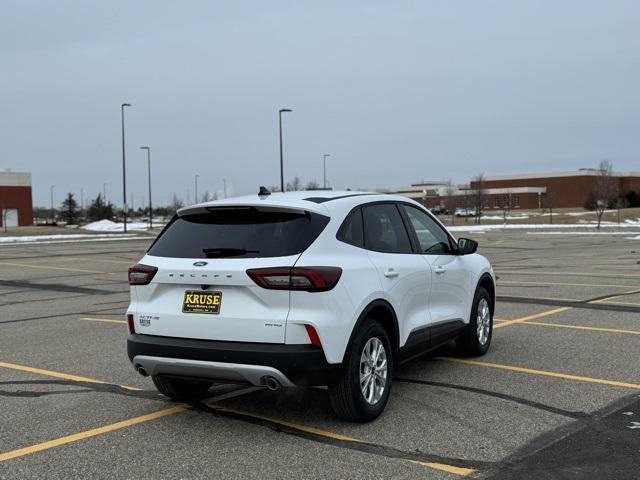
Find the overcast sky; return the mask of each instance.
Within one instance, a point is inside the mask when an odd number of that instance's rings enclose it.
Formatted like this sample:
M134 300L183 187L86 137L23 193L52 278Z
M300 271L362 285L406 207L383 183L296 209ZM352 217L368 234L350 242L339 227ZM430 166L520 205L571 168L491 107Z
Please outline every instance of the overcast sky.
M50 184L55 184L56 205L67 191L93 198L107 182L107 196L119 206L122 202L120 103L131 102L127 117L128 189L134 193L134 207L146 200L146 156L139 146L151 145L155 203L168 203L174 192L184 200L188 189L193 200L194 174L200 174L199 191L221 191L226 178L229 194L256 193L259 185L279 184L277 109L287 107L294 111L284 116L285 176L322 182L322 154L329 153L328 178L334 188L395 187L426 179L450 179L461 182L482 171L489 175L592 167L607 157L618 170L640 170L640 1L430 1L166 1L42 1L4 0L0 8L0 167L33 173L34 204L48 206Z

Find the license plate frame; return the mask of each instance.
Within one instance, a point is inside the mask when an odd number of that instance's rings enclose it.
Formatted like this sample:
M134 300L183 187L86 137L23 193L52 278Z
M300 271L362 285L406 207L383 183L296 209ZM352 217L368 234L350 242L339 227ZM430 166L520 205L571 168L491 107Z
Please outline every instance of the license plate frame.
M188 290L184 292L182 307L182 313L189 313L217 315L220 313L222 298L222 292L218 291L206 291ZM210 303L208 299L211 299Z

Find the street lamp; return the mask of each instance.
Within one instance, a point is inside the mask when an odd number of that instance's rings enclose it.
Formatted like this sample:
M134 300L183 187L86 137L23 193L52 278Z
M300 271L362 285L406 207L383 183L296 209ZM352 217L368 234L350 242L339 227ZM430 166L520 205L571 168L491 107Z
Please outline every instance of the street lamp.
M125 107L131 107L132 105L128 103L122 103L121 106L121 120L122 142L122 155L123 177L123 210L124 232L127 233L127 210L126 187L126 170L125 147L125 128L124 111Z
M150 146L143 146L139 148L147 151L148 175L148 188L149 210L149 229L152 229L152 205L151 182L151 176L150 161L151 163Z
M323 188L325 189L327 188L326 177L326 159L331 155L329 154L323 154Z
M198 203L198 180L199 176L197 173L195 176L195 195L194 199L196 204Z
M279 135L280 157L280 165L281 187L281 192L284 192L284 185L283 162L283 148L282 125L282 113L291 112L293 111L290 109L279 109Z
M50 194L51 208L52 222L55 221L54 204L53 196L53 192L55 187L55 185L51 185L50 188Z
M104 203L106 204L106 187L107 183L103 183L103 198L102 198Z

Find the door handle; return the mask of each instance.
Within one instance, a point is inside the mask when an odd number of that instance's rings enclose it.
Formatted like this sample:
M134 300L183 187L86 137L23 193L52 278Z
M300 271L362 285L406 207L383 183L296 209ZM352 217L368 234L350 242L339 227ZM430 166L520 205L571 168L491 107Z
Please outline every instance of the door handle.
M440 275L444 274L446 270L444 267L440 266L436 266L434 269L434 272L439 275Z
M399 276L399 273L394 270L393 268L389 268L388 270L384 272L384 276L387 278L394 278Z

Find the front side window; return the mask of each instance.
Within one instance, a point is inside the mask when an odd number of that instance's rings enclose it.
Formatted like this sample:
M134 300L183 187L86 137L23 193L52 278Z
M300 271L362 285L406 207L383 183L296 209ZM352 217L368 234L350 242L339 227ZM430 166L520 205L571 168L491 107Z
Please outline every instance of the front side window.
M412 253L411 243L399 211L395 204L374 204L362 208L362 212L364 224L364 240L366 249L382 252L393 253Z
M401 205L406 213L411 225L415 231L419 244L421 253L428 254L446 254L451 253L451 249L449 237L445 231L426 213L415 207L407 205Z

